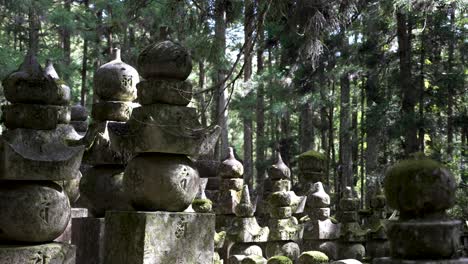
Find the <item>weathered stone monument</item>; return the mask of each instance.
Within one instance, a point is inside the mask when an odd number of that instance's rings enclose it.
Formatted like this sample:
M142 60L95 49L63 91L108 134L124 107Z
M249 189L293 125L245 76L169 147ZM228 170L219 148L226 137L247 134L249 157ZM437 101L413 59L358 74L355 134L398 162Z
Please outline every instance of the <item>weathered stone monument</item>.
M87 132L88 128L88 113L87 108L79 104L78 104L71 106L71 119L70 123L79 134L84 134Z
M321 182L322 184L326 185L327 181L326 174L326 156L321 153L311 150L310 151L303 153L298 156L299 180L298 193L302 195L306 193L310 190L312 185L317 182ZM329 192L329 186L325 186L325 190Z
M382 190L379 186L375 195L370 198L370 205L372 214L367 220L367 226L366 226L369 230L367 237L366 247L366 251L368 259L380 258L389 256L389 244L385 230L386 212L385 205L386 207L386 200Z
M185 106L190 102L192 95L192 87L186 79L191 72L192 66L191 58L186 49L173 41L167 40L149 46L143 50L138 59L139 72L144 79L138 85L138 101L142 106L134 108L128 123L113 123L109 130L112 148L130 159L124 173L123 182L125 193L129 198L133 207L138 211L110 211L106 212L104 264L183 263L204 264L213 262L215 226L215 215L207 213L187 213L183 212L192 202L199 189L200 181L199 175L190 157L209 154L220 133L219 127L203 128L198 121L195 109Z
M256 263L264 263L267 261L263 257L263 252L259 244L267 241L269 233L268 227L263 227L259 226L254 215L255 209L251 201L248 186L244 185L242 192L240 201L235 208L236 217L227 231L227 238L232 245L229 251L229 263L232 264L241 263L246 258L250 257Z
M455 199L456 182L450 171L434 160L423 157L416 157L398 163L388 170L384 181L385 195L389 206L400 211L399 220L388 220L387 225L387 235L389 239L391 257L374 259L373 263L378 264L449 264L468 263L468 259L460 258L460 232L461 222L449 219L445 211L454 205Z
M270 230L265 252L268 258L279 255L287 256L295 261L300 255L299 243L302 238L303 232L303 226L294 215L303 212L306 201L306 196L297 196L291 189L291 171L282 160L281 155L278 150L276 164L269 167L267 171L272 184L272 192L267 199L269 215L268 226Z
M333 222L330 218L330 208L331 200L329 195L325 191L321 182L316 182L307 193L307 200L305 210L305 212L308 216L308 221L304 223L304 231L302 245L303 251L319 251L324 253L331 259L338 259L338 245L337 241L340 234L340 225ZM303 258L307 259L310 257L306 256Z
M5 97L11 103L3 106L3 121L7 129L3 134L0 141L0 212L0 263L17 264L31 263L66 264L75 263L75 247L70 244L51 242L63 233L71 217L71 209L69 200L63 188L54 181L69 181L79 176L78 172L85 146L70 144L76 142L76 138L71 138L73 128L68 125L70 118L70 89L55 76L42 69L35 56L29 53L19 69L6 77L3 81Z
M101 66L96 72L94 78L94 93L92 114L93 120L86 134L82 140L88 147L84 154L83 162L91 166L84 169L80 185L81 197L91 212L91 217L73 219L72 225L73 243L78 246L77 257L77 264L85 264L102 263L103 253L104 215L107 210L116 209L129 210L131 206L123 190L123 176L126 160L121 154L111 149L111 142L109 136L109 125L113 122L122 122L128 120L133 107L132 100L136 99L136 85L139 81L138 73L133 67L121 61L120 50L114 49L114 59ZM84 115L81 108L79 112L82 120Z
M340 234L338 255L339 259L353 259L362 260L365 256L365 248L363 244L366 239L367 231L362 229L359 221L358 212L360 201L356 196L352 188L348 186L343 191L339 204L340 211L338 213L338 219L340 222Z

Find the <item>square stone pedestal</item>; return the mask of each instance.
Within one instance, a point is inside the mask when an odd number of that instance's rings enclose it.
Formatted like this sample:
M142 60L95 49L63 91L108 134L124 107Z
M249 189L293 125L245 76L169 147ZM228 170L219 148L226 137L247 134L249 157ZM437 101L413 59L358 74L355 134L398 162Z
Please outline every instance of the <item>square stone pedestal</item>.
M87 217L88 215L88 209L84 208L72 208L71 211L71 218L64 232L56 239L55 240L56 242L71 243L72 231L72 220L75 218L80 218Z
M84 217L86 218L76 218L72 219L72 244L77 246L76 260L76 264L103 264L104 240L105 222L104 218Z
M172 212L142 212L120 211L109 211L106 213L105 234L105 245L104 264L192 264L207 264L213 262L214 248L215 222L215 214Z
M75 264L75 246L69 244L59 243L47 243L49 244L31 245L0 245L0 264L42 264L44 263L49 264Z

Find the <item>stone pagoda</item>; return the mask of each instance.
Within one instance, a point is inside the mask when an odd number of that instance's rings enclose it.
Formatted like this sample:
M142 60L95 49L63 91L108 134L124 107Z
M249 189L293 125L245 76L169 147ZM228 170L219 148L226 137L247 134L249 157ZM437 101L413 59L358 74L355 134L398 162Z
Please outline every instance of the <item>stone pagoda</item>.
M0 140L0 150L1 154L0 165L0 263L16 264L33 263L43 263L66 264L75 263L75 247L70 244L51 242L63 233L71 217L71 208L69 200L63 189L56 181L69 181L79 176L78 172L85 146L78 145L72 133L73 129L69 124L70 118L70 89L54 76L49 75L42 68L34 55L29 53L19 69L6 77L3 81L4 92L9 104L3 106L3 122L7 128Z
M310 151L303 153L298 156L299 182L297 188L297 192L302 195L306 195L312 187L316 182L321 182L324 186L325 190L328 191L330 186L326 186L327 180L326 173L327 159L325 155L316 151L310 150Z
M366 226L369 230L367 237L366 248L366 252L369 260L371 259L389 256L389 244L385 230L385 222L387 218L386 208L386 200L382 189L379 185L376 189L376 192L374 196L370 198L370 205L372 214L367 220L367 226Z
M260 227L254 215L255 209L251 201L248 186L244 185L241 196L241 200L236 206L234 211L236 216L232 224L227 231L227 235L228 241L232 243L229 251L230 259L234 260L228 262L231 263L235 260L240 263L240 261L249 256L254 255L261 257L264 255L258 243L267 242L269 231L268 227ZM232 258L233 255L237 255L236 256Z
M137 86L139 107L134 108L128 123L114 123L110 129L111 147L130 159L125 170L123 182L125 191L136 211L108 211L106 215L104 264L183 263L203 264L212 263L214 253L215 215L208 213L192 213L184 212L191 204L199 189L200 179L191 157L208 154L216 142L220 132L220 127L204 128L199 124L195 108L186 107L192 98L192 86L186 80L192 69L191 58L186 49L179 44L169 40L165 40L149 46L143 50L138 59L138 69L144 79Z
M355 193L351 187L348 186L343 190L339 204L338 220L341 222L338 255L339 259L353 259L362 260L365 256L365 248L363 243L366 241L367 231L362 229L360 223L358 213L360 203L360 199L356 197Z
M277 155L277 162L266 170L271 181L271 193L267 199L269 215L268 224L270 231L266 248L266 257L269 258L278 255L286 255L295 261L299 257L300 253L298 242L302 239L303 227L294 215L303 212L306 200L306 196L297 196L291 189L291 172L282 159L281 155L278 150Z
M390 253L391 257L374 259L373 263L378 264L464 264L468 263L468 258L460 258L460 241L461 221L450 219L445 212L455 204L455 193L457 186L455 179L448 169L437 162L425 157L415 157L399 162L393 166L387 171L384 183L385 196L390 207L400 211L399 220L389 220L386 225L388 238L390 242Z
M303 251L319 251L324 253L331 259L338 259L338 245L337 240L340 234L340 225L333 222L330 218L330 207L331 201L330 196L325 192L322 182L316 182L312 187L307 194L307 200L305 210L305 214L307 214L308 218L304 225L304 230L302 246Z
M71 119L70 123L79 134L84 134L87 132L88 128L88 113L87 108L79 104L77 104L71 107Z
M80 183L81 198L83 202L89 209L91 217L73 219L72 228L72 242L78 246L77 257L78 264L84 263L89 264L102 263L103 236L105 211L112 209L118 209L127 210L132 208L123 190L123 175L126 160L121 154L111 149L111 143L108 130L111 122L123 122L128 120L133 107L132 100L136 99L136 85L139 81L139 75L133 67L121 61L119 49L115 49L112 60L99 68L94 75L94 92L92 111L93 120L86 134L82 140L86 145L87 149L84 154L83 161L88 167L83 169L83 176ZM79 111L80 119L84 119L83 108Z

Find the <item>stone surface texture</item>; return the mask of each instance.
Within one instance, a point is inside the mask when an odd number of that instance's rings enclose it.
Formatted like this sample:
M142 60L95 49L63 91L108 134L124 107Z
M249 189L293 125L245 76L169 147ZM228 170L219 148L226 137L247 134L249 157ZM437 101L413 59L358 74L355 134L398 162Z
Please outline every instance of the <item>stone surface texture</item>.
M5 264L41 264L45 263L50 264L75 264L76 247L70 244L58 243L47 243L49 244L33 245L0 245L0 263Z

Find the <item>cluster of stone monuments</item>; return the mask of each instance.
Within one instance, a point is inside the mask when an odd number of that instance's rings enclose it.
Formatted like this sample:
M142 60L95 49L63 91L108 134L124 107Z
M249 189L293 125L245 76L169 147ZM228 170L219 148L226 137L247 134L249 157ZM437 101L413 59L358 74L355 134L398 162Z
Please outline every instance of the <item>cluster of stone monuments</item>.
M298 184L293 187L291 171L277 152L274 164L267 169L267 177L259 193L244 185L244 169L231 147L227 159L221 162L204 159L212 150L220 133L220 127L204 127L199 123L196 110L188 106L192 98L192 85L186 80L192 69L191 58L187 50L178 43L164 39L143 49L138 59L138 71L121 60L119 50L114 50L114 58L96 71L94 78L94 94L90 123L85 107L70 105L70 88L65 85L49 62L43 70L33 54L28 54L19 69L6 77L3 84L7 104L2 107L2 120L7 129L0 137L0 264L221 264L353 263L400 264L450 264L467 263L468 232L462 233L462 223L448 218L445 211L454 204L455 180L448 170L438 163L422 156L400 162L387 171L384 186L370 200L370 210L360 212L360 201L352 187L345 187L335 205L327 192L324 156L313 151L298 156ZM387 219L388 206L399 211L399 216Z

